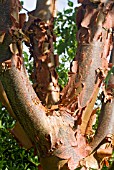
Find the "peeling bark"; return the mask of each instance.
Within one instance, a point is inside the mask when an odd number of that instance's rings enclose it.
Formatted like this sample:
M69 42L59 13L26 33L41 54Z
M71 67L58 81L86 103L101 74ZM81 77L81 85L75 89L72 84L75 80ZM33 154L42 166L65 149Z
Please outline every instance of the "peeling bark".
M20 4L18 0L0 1L0 17L3 12L4 21L0 19L0 63L0 69L1 91L6 90L3 95L6 99L2 101L9 111L16 119L20 124L17 123L18 129L14 131L16 137L19 136L19 128L24 130L25 136L23 132L21 139L27 136L30 141L23 141L27 146L32 144L37 151L43 170L72 170L81 165L87 168L91 167L91 164L95 161L96 168L99 168L99 159L94 157L93 152L97 150L97 148L101 142L110 132L113 136L113 78L109 81L108 89L103 90L106 101L102 104L101 117L103 112L103 117L98 127L98 132L90 144L86 139L88 123L94 110L94 105L100 88L103 83L109 69L107 58L112 47L112 34L113 22L112 17L114 13L114 2L110 0L106 5L103 1L94 1L90 2L89 0L79 0L82 4L77 13L77 19L78 30L77 34L78 48L77 53L72 62L71 69L69 75L69 82L63 90L61 101L60 98L60 90L58 84L58 78L55 69L58 62L58 57L54 55L53 46L54 37L53 32L53 24L55 5L55 0L37 0L37 5L35 10L29 13L29 20L23 25L23 21L24 14L19 20L19 14ZM33 86L30 82L23 63L22 50L22 42L26 40L26 42L30 49L31 56L34 60L34 70L32 77L34 81ZM88 158L92 158L92 163L90 163ZM21 29L22 25L23 27L23 33ZM106 128L106 132L102 130Z
M91 144L91 148L92 147L94 151L96 147L100 146L100 144L108 135L112 135L112 139L113 141L114 127L114 114L113 116L114 112L114 97L113 93L114 85L114 77L112 74L111 76L108 83L107 88L105 90L107 91L104 91L102 105L101 112L99 120L99 124L98 127L97 132L93 141ZM110 59L110 64L113 65L114 63L114 48L113 47ZM113 46L114 46L114 42L113 41Z
M25 126L25 125L30 126L30 127L27 127L26 129L29 129L28 134L32 128L31 129L31 121L26 119L26 112L31 115L29 115L27 116L29 120L31 117L32 121L36 121L38 120L34 118L34 114L33 112L37 112L34 110L37 110L38 111L40 115L39 114L40 119L42 117L43 119L43 114L46 118L45 111L45 109L41 106L41 102L40 101L37 97L35 93L32 88L32 86L29 81L25 71L23 67L20 71L15 65L15 60L13 56L12 59L14 63L12 63L12 69L7 69L7 67L4 71L4 67L1 66L1 76L0 78L5 90L12 108L15 112L16 116L17 116L19 121L21 122L20 119L23 119L23 122L23 123L21 123L24 127L25 130ZM41 125L39 121L39 125L42 130L41 122ZM28 110L26 106L26 105L28 105ZM34 133L30 133L33 135L34 137ZM26 124L27 120L29 123ZM44 119L44 122L47 120L45 119ZM36 113L35 115L38 116ZM9 78L10 76L10 80ZM8 85L9 83L9 87ZM18 94L19 92L19 96ZM24 125L22 124L24 123ZM26 88L23 88L24 87ZM33 108L34 107L36 108Z
M28 22L25 25L24 30L26 34L27 32L30 39L30 45L29 43L31 56L32 57L34 58L34 72L32 75L32 77L34 81L34 88L38 96L42 102L47 108L51 108L51 106L58 103L60 94L59 93L60 90L58 84L58 78L55 69L58 63L56 55L54 55L53 43L54 39L53 30L53 23L55 7L55 0L50 0L48 1L44 0L41 2L42 1L37 1L37 3L36 10L30 13Z

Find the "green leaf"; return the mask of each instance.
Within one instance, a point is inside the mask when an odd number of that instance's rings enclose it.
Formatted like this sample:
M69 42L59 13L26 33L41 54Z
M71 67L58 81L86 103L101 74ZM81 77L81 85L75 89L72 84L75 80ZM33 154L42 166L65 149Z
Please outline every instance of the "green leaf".
M66 14L71 14L73 11L73 9L68 9L63 12Z
M20 1L21 5L23 6L24 5L24 1Z
M68 5L69 7L73 7L73 2L72 1L68 1Z
M111 70L114 75L114 65Z
M111 70L110 70L107 75L105 79L105 85L107 88L108 84L111 74Z
M83 168L81 167L77 168L74 170L81 170Z
M109 70L104 82L105 82L106 88L107 86L109 81L112 73L114 74L114 66Z
M1 119L0 122L0 129L3 128Z

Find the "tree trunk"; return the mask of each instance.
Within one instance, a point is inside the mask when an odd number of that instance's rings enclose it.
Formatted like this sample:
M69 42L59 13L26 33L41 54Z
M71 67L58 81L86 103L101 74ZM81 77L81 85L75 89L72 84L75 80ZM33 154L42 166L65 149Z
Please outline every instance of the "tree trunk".
M36 9L28 14L29 18L22 28L23 22L23 15L18 16L21 6L18 0L0 1L0 43L0 79L6 94L5 98L9 100L10 105L2 101L9 110L9 111L19 122L23 132L36 150L40 160L43 170L72 170L80 166L87 168L93 168L93 161L94 163L94 168L98 169L100 165L99 160L99 155L102 154L100 150L95 158L94 155L104 139L108 138L107 142L110 143L109 139L114 132L113 127L113 78L111 77L106 89L103 83L109 70L113 61L112 59L109 66L107 58L111 50L113 50L112 35L114 8L114 2L110 0L107 3L99 1L79 0L79 2L83 4L78 9L76 18L78 30L77 35L78 46L77 53L72 62L70 77L68 83L60 95L60 89L58 83L58 77L55 69L58 62L58 56L54 55L53 46L54 35L53 34L53 24L55 8L55 0L37 0ZM91 143L86 138L91 135L88 131L88 125L92 130L92 124L91 120L92 114L96 112L94 105L100 89L101 85L103 85L102 91L103 97L103 103L101 111L103 118L98 127L97 132ZM34 57L34 71L32 75L34 81L33 86L30 82L24 66L22 52L22 42L26 40L26 44L29 46L31 57ZM106 153L106 155L110 156L111 152ZM107 114L110 107L110 115ZM109 123L110 127L106 129ZM106 156L102 156L102 160ZM114 55L112 55L113 60Z

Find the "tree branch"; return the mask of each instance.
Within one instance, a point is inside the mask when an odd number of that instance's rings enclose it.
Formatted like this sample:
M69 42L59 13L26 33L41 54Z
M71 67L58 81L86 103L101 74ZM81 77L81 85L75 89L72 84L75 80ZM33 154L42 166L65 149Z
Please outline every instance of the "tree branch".
M7 96L12 109L16 116L16 119L18 119L22 126L25 131L33 143L37 142L39 141L38 137L42 141L48 143L46 139L46 135L49 130L47 127L48 121L46 114L46 111L35 93L31 84L28 78L27 74L23 65L22 52L22 47L21 45L23 40L21 32L19 28L19 14L20 4L18 0L13 1L7 0L9 1L0 1L1 10L0 12L4 14L4 20L0 20L0 24L1 24L5 25L0 27L1 35L3 40L2 41L0 47L2 46L2 50L0 54L1 57L3 57L3 61L5 61L0 64L0 77L2 84ZM10 54L10 58L7 58L7 54L2 52L3 50L9 54ZM5 36L3 38L3 34L4 32ZM21 35L21 38L18 37Z
M51 108L52 105L58 104L60 94L59 93L60 89L59 88L58 81L58 77L55 69L57 65L56 63L58 63L56 54L55 56L54 54L54 50L53 43L54 39L53 30L53 24L55 4L55 0L44 0L42 1L38 0L37 3L36 9L29 14L29 19L27 23L25 23L24 32L29 36L30 40L30 44L29 44L31 56L32 57L34 58L34 72L32 76L34 80L34 84L33 86L38 96L42 102L47 108Z
M45 110L42 105L40 101L37 97L28 78L24 68L23 69L23 65L20 71L15 65L15 57L12 57L12 65L10 69L4 68L3 68L2 64L0 68L0 78L7 95L10 103L16 115L16 116L24 129L34 144L35 141L34 140L35 138L37 142L37 137L42 138L44 138L40 141L45 141L45 136L49 130L47 127L47 118L45 112Z

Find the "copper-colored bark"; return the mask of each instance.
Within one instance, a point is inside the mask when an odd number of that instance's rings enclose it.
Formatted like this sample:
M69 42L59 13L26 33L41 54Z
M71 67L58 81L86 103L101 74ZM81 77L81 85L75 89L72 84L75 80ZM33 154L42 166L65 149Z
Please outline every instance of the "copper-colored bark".
M24 136L28 137L29 141L23 141L27 147L32 145L36 148L43 170L72 170L81 165L87 167L91 167L94 161L96 167L99 168L99 158L112 155L101 149L95 158L92 152L96 151L101 141L106 137L108 137L107 141L109 144L109 133L113 134L113 114L113 79L110 80L108 88L103 91L105 98L101 113L104 112L104 113L101 123L98 128L97 133L91 144L90 145L86 139L86 135L88 135L88 123L92 127L91 116L94 112L94 105L100 88L103 83L109 69L107 58L112 47L112 33L111 28L113 28L114 2L110 0L106 5L102 2L95 3L88 0L78 0L82 4L77 13L77 20L76 18L78 29L77 36L78 46L77 53L72 62L71 70L69 74L69 81L68 83L61 93L62 95L60 100L60 90L58 84L58 79L55 67L58 62L53 50L53 42L54 38L53 31L53 18L55 6L55 0L37 0L36 10L29 13L29 20L24 24L23 31L20 29L23 25L23 18L21 18L19 24L19 17L18 13L20 8L20 4L18 0L0 1L0 15L4 12L5 21L0 20L0 30L1 34L0 39L0 49L3 49L0 54L1 61L0 66L0 79L6 94L6 101L2 100L2 101L13 115L20 123L18 127L14 132L15 136L19 138L19 128L24 130L25 134L20 134L22 140ZM34 59L34 71L31 77L35 80L32 87L24 67L22 53L22 40L26 40L30 48L31 57ZM2 7L8 9L4 11ZM110 122L109 128L106 128ZM35 92L33 89L34 86ZM7 100L8 97L9 103Z
M53 30L53 24L55 5L55 0L51 0L47 2L46 0L42 1L37 1L37 6L35 11L29 14L29 20L26 24L24 30L26 34L27 32L30 39L30 45L29 43L31 56L32 57L34 58L34 71L32 75L32 77L34 81L34 85L33 85L36 92L41 101L47 108L51 108L52 105L57 104L60 98L59 96L59 92L60 90L58 84L58 78L55 69L57 65L57 59L56 55L54 55L53 43L54 39Z

